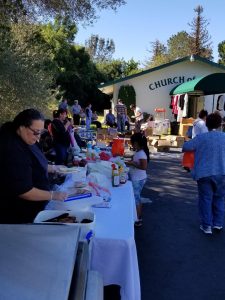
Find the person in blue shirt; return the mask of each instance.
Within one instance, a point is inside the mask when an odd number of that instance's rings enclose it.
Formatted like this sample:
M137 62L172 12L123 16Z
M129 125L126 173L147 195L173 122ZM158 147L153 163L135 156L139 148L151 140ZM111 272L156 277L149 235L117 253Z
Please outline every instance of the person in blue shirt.
M208 132L208 129L206 125L206 119L208 115L208 112L205 110L201 110L199 113L199 114L198 118L194 121L192 131L192 138L193 138L198 135L203 133Z
M225 185L225 133L221 132L222 117L217 113L212 113L207 116L206 121L206 125L209 131L196 136L196 137L191 140L184 143L183 148L183 152L194 151L195 157L194 166L191 172L193 177L197 182L198 189L199 203L200 229L207 234L212 234L212 229L219 231L223 228L224 216L224 207Z
M62 109L68 111L68 106L67 99L62 99L62 100L59 104L58 109Z
M109 111L106 115L105 120L106 125L110 126L111 128L113 127L117 127L116 120L116 119L113 113L112 114L112 109L109 109Z

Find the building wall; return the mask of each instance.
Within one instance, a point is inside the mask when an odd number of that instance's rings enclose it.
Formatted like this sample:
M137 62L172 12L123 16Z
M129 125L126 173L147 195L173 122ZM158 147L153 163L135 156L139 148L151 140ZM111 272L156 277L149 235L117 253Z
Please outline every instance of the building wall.
M212 95L204 96L205 103L204 105L204 109L205 109L209 112L207 113L211 113L217 110L218 109L217 106L217 101L220 95L223 95L223 99L225 103L225 94L214 94L216 95ZM223 109L219 108L221 109L220 112L222 117L224 117L225 115L225 109L224 111L225 106L223 104Z
M117 103L119 88L123 85L133 85L136 93L136 105L140 107L145 112L153 114L155 108L166 108L166 118L173 120L173 116L169 107L171 98L169 94L172 88L182 83L199 77L208 75L212 73L223 72L225 73L225 71L219 68L215 67L203 62L197 61L192 62L188 61L184 61L152 72L136 77L114 84L113 102L113 106ZM212 97L207 97L207 107L210 107L210 103Z

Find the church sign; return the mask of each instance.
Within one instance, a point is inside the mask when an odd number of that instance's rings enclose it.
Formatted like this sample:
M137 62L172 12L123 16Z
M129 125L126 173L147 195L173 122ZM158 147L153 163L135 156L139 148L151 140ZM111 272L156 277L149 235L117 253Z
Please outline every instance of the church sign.
M190 81L196 78L194 77L196 76L190 77L185 78L185 76L176 76L174 77L170 77L153 82L149 84L149 89L152 91L165 86L175 84L180 84L185 82L186 81Z

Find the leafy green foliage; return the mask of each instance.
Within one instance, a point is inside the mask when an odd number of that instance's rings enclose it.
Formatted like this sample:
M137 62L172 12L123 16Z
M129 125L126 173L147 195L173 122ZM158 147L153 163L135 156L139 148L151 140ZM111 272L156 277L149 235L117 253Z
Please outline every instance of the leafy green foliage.
M35 25L31 26L30 24L22 23L12 24L10 28L8 28L8 35L2 35L2 48L0 54L0 96L1 122L11 118L22 109L29 107L37 107L45 111L46 111L52 94L48 88L52 80L52 74L55 69L49 57L48 47L44 42L41 36L39 27Z
M146 61L145 65L147 68L150 67L152 68L165 63L169 62L169 58L167 54L167 50L166 46L157 39L155 40L157 41L151 42L151 48L148 52L152 53L152 57L148 60Z
M223 42L219 43L218 47L219 59L218 63L224 65L225 65L225 41L221 41Z
M167 45L166 46L157 39L156 41L151 43L151 47L150 51L152 54L151 58L145 63L146 67L155 67L172 61L178 58L180 58L194 54L204 57L208 59L212 59L212 51L210 39L211 39L208 32L207 27L210 23L202 16L203 8L199 6L193 10L198 14L189 25L191 28L191 32L181 31L176 34L171 36L167 41Z
M167 42L168 51L168 55L171 61L176 59L191 55L191 42L192 40L189 34L185 31L180 31L182 32L178 32L176 35L172 35Z
M126 62L124 59L118 59L116 60L106 61L99 63L96 64L96 66L99 71L102 75L102 79L101 82L105 82L114 80L134 74L140 72L139 66L139 62L136 62L132 59Z
M84 47L75 45L72 41L74 38L77 30L75 24L72 24L62 18L57 18L53 23L49 23L43 26L42 27L42 33L45 40L51 49L52 59L57 67L57 74L55 78L55 83L54 88L59 87L59 96L67 98L70 105L72 105L75 99L79 99L80 105L85 106L90 101L93 105L95 110L101 110L106 107L108 107L109 101L109 97L98 90L98 85L102 80L102 76L90 58Z
M124 0L71 0L9 0L5 0L0 2L0 14L5 18L11 21L16 21L20 20L25 17L31 19L40 19L53 18L59 15L64 16L62 17L68 16L71 20L82 21L89 23L93 22L96 18L99 11L107 9L111 9L115 10L122 5L126 3Z

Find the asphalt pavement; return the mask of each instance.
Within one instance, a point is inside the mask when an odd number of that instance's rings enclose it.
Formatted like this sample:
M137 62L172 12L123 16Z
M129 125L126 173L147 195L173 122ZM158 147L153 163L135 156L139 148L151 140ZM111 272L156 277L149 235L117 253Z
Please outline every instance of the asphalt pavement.
M225 231L209 236L200 231L197 204L197 191L196 182L192 180L190 173L187 173L181 166L181 153L158 153L153 156L150 161L148 171L148 179L141 196L152 199L152 203L145 203L143 206L143 226L139 228L135 229L135 235L139 264L142 298L142 300L225 300Z

